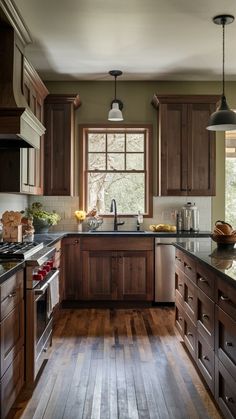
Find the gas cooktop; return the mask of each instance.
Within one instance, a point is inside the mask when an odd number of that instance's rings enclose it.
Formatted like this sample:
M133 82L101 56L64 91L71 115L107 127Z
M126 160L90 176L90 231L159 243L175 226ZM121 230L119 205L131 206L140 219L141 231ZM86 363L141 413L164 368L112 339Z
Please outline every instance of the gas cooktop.
M24 260L31 256L38 251L43 248L43 243L27 242L0 242L0 259L22 259Z

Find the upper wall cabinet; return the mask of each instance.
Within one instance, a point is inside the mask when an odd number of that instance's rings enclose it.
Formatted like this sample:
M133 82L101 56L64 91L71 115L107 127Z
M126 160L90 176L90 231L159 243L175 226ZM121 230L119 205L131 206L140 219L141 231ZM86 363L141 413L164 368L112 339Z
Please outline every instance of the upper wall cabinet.
M45 100L44 113L45 116L44 121L46 129L45 139L44 176L44 195L71 196L74 194L74 154L75 132L75 110L81 105L80 100L78 95L58 94L49 94Z
M210 116L216 109L216 104L219 99L219 96L201 95L154 95L152 103L158 110L159 126L159 196L210 196L215 195L215 133L206 129L207 124Z

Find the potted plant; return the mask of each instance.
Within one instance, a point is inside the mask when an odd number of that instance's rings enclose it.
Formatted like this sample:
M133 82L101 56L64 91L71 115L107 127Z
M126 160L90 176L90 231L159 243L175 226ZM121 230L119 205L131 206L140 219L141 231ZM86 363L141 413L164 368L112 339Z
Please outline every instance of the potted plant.
M33 219L33 223L35 231L35 233L47 233L49 229L50 226L55 225L59 222L61 218L59 214L58 214L54 211L50 212L43 210L43 206L42 204L38 202L33 202L35 203L32 203L31 207L27 208L25 212L27 217Z

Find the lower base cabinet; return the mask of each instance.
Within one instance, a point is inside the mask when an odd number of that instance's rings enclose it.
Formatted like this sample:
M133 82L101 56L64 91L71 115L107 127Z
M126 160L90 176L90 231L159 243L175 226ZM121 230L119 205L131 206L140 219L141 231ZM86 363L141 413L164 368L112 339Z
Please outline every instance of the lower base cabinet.
M1 419L6 418L9 411L14 403L24 384L24 347L22 347L5 373L2 377L0 381L0 390L1 398L0 415Z
M236 295L235 288L230 285L229 281L223 279L206 266L194 259L195 267L191 269L191 278L187 275L185 267L186 254L178 249L176 256L176 262L175 285L176 291L175 324L193 360L196 364L219 407L224 417L228 419L236 419L236 308ZM190 266L190 258L187 254L188 260L187 265Z
M123 252L97 251L82 251L82 263L83 269L82 273L83 281L83 298L87 300L120 300L153 301L153 268L152 253L147 251L127 251Z
M5 419L10 409L11 408L24 384L24 359L25 355L24 346L24 304L23 291L24 287L23 276L23 270L19 270L13 275L0 285L0 370L0 418Z

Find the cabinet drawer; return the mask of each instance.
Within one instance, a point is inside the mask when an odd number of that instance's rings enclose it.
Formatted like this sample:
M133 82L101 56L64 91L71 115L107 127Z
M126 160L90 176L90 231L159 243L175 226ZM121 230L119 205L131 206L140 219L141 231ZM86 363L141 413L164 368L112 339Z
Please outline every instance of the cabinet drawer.
M214 310L215 306L213 301L208 298L200 289L197 289L197 328L208 344L213 348L214 348L214 330L215 324L214 319L215 315Z
M175 276L175 286L176 294L178 294L182 302L182 306L183 305L184 297L184 274L181 270L176 267Z
M195 326L185 313L184 318L184 341L189 351L194 359L196 358L196 328Z
M81 241L81 249L86 250L93 251L91 250L100 251L104 250L113 251L122 251L129 250L133 251L138 250L145 250L154 251L154 242L152 238L144 237L140 238L126 237L116 237L113 235L110 237L105 237L107 238L101 237L83 237Z
M0 340L1 344L0 359L0 377L4 374L6 370L12 362L15 355L20 349L24 343L24 305L22 299L16 307L6 316L4 318L0 324Z
M183 272L184 270L184 265L183 252L182 252L178 249L176 249L175 254L175 262L176 266L182 270Z
M197 317L197 289L195 285L185 276L184 291L184 309L187 314L195 325L196 325Z
M184 319L183 310L182 306L177 303L179 302L176 302L175 311L175 323L176 327L178 330L181 336L184 337Z
M217 355L219 359L224 365L236 381L236 322L230 317L222 310L216 306L216 311L215 315L216 319L216 335L215 350Z
M187 276L194 282L196 283L196 264L195 260L194 260L186 255L185 253L184 255L184 271Z
M197 333L197 343L196 358L197 364L208 386L213 394L214 394L214 383L215 379L214 374L214 352L213 350L207 343L199 333Z
M1 379L0 384L0 401L1 399L0 408L0 418L5 419L9 411L16 399L24 383L24 351L23 347L18 353Z
M236 289L231 286L225 281L219 278L217 279L216 296L216 302L219 306L221 308L235 320L236 320Z
M230 419L235 419L236 415L236 382L222 364L218 361L215 366L215 398L219 406L222 411L225 418Z
M214 273L201 264L197 262L196 269L196 276L197 286L209 297L213 300L214 300L215 289L216 277Z
M0 289L0 321L16 306L23 297L23 270L18 271L18 272L1 284Z

